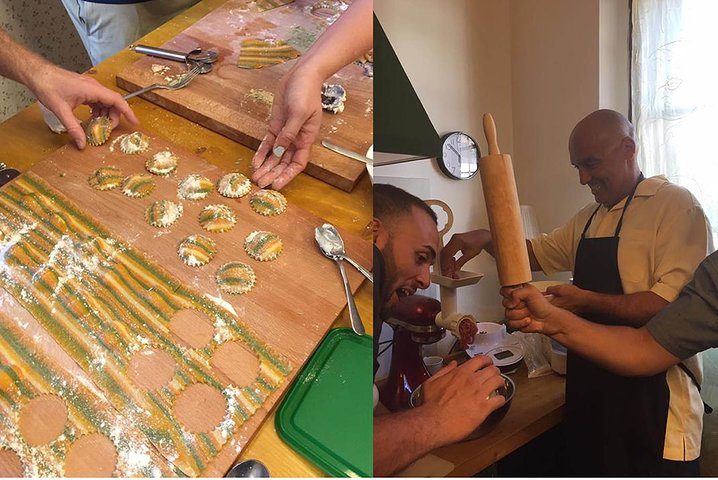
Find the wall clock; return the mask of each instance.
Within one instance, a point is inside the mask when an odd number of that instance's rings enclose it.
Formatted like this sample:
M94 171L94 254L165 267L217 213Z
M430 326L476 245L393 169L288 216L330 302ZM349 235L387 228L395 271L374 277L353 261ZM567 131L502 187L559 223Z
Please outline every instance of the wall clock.
M442 152L441 156L437 158L441 171L450 178L455 179L467 179L472 177L478 169L478 161L480 157L480 151L477 143L468 135L459 131L447 134L442 137Z

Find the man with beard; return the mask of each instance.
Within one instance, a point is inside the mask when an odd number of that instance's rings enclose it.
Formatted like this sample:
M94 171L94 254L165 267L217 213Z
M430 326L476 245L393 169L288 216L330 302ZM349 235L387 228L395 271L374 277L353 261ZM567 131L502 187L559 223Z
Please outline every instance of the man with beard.
M453 362L438 372L423 384L425 403L414 409L374 417L374 476L390 475L435 448L461 440L483 422L489 414L504 404L504 397L497 395L489 398L490 394L503 384L503 379L488 357L478 355L460 366ZM438 245L437 219L435 213L420 199L394 186L376 183L373 194L374 214L372 225L374 245L374 373L378 369L377 352L382 323L400 297L413 295L417 289L429 287L429 268L436 256Z
M577 170L580 183L589 187L596 201L582 208L566 225L526 242L532 268L550 274L560 271L573 271L573 284L550 287L545 292L553 296L552 305L578 314L596 324L641 327L676 297L699 263L712 249L710 229L702 208L690 192L660 176L644 178L639 168L633 125L620 113L610 110L598 110L583 118L572 131L568 142L571 165ZM628 378L607 370L568 344L566 387L566 462L569 476L689 476L698 475L703 411L699 388L702 377L702 363L698 356L685 356L681 364L642 378ZM453 236L442 252L441 263L447 276L484 249L491 253L491 233L486 229ZM684 329L684 323L677 318L673 330ZM605 343L604 339L596 337L591 342ZM463 255L454 261L453 255L460 251Z

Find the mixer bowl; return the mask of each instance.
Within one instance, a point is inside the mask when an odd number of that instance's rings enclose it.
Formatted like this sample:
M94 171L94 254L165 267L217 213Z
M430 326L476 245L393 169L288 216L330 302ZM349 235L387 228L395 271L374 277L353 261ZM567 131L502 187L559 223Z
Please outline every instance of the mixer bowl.
M502 374L504 381L504 385L496 390L497 394L504 396L506 400L503 406L491 413L482 424L461 441L466 441L478 438L486 434L490 431L504 418L510 407L516 388L514 382L507 376ZM411 408L415 408L423 404L423 384L413 391L408 403Z

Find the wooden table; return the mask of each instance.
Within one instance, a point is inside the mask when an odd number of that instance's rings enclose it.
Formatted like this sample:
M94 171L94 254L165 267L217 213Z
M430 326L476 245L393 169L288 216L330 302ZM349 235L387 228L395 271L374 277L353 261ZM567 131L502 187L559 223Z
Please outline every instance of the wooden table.
M144 130L159 135L187 150L195 152L210 162L228 171L235 169L249 175L250 162L254 152L243 146L141 99L136 98L129 101ZM339 190L311 177L302 174L283 190L291 203L327 220L340 228L361 235L367 242L371 241L370 223L372 212L371 183L367 175L363 177L351 194ZM32 105L0 125L0 160L23 172L69 141L69 136L53 134L44 124L37 105ZM274 428L274 412L272 412L241 454L239 459L255 458L265 463L274 477L307 477L326 476L323 472L298 454L279 439ZM150 45L163 44L227 0L205 0L144 37L141 42ZM86 73L110 88L125 94L115 84L115 73L137 60L137 55L126 49ZM368 333L372 334L371 285L365 280L356 296L357 305ZM350 327L348 313L345 308L335 322L334 327ZM78 117L87 118L89 110L83 107L75 112Z
M488 434L478 439L454 444L437 449L405 470L399 475L416 477L441 475L450 476L469 477L483 470L561 422L564 414L565 390L565 378L554 373L533 379L528 379L526 365L522 362L518 371L510 376L516 385L516 393L506 417Z

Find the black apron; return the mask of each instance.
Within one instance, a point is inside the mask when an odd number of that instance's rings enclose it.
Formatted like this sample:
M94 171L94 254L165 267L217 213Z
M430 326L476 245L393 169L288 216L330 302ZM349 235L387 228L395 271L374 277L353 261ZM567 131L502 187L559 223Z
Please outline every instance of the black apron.
M665 372L649 377L624 377L613 374L569 350L567 358L566 387L566 408L567 474L573 476L638 476L649 477L675 475L675 467L687 462L673 462L662 460L669 403L669 393ZM644 178L642 174L627 199L613 237L586 238L586 233L598 208L592 214L585 226L577 249L573 284L580 288L606 294L624 294L617 259L620 232L624 216L639 184ZM608 324L605 318L593 315L584 315L589 320L597 323ZM677 475L690 475L693 470L689 470Z

